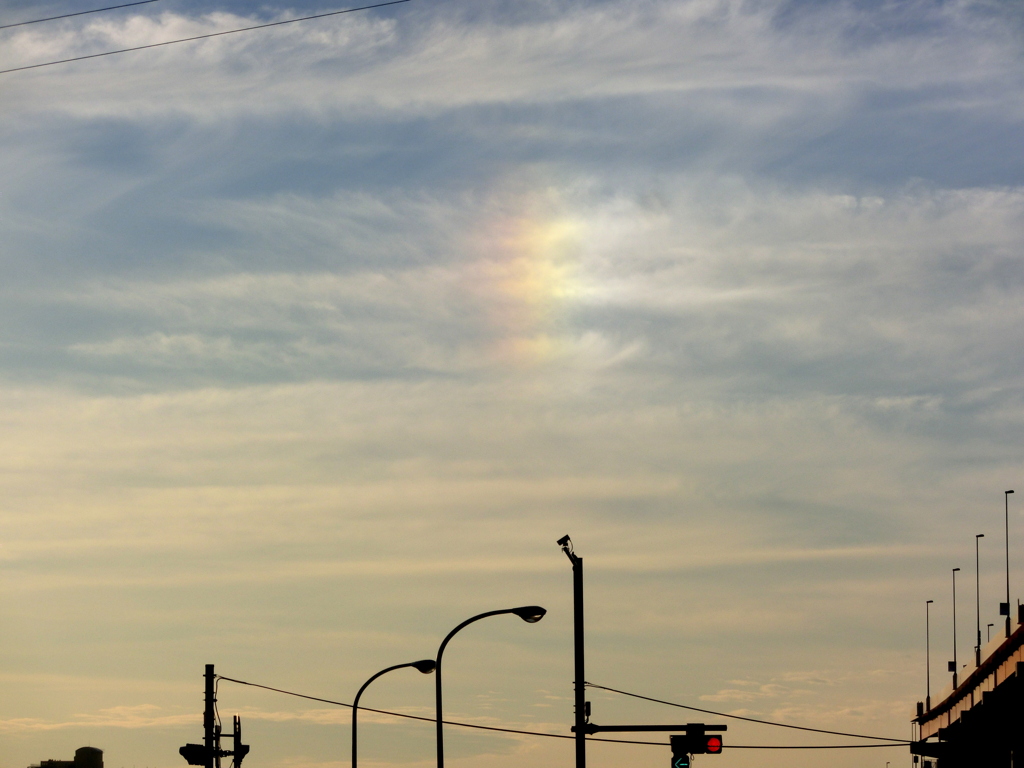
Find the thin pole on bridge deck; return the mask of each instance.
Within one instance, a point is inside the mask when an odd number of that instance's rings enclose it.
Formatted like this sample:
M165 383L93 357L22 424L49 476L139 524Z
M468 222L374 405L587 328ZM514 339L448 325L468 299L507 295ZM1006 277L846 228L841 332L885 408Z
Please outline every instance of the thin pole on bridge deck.
M1004 492L1005 514L1006 557L1006 611L1005 630L1007 639L1011 634L1010 598L1009 577L1009 549L1008 526L1008 496L1014 493L1013 489Z
M978 667L981 663L981 649L980 612L980 553L979 544L980 538L984 538L984 534L976 534L976 599L977 613L975 657L975 666Z
M952 586L953 608L953 660L951 665L953 674L952 683L954 691L957 687L958 681L957 650L956 612L956 603L955 574L961 570L960 568L952 568Z
M931 708L930 703L930 605L935 601L927 599L926 604L926 693L925 710L929 712Z

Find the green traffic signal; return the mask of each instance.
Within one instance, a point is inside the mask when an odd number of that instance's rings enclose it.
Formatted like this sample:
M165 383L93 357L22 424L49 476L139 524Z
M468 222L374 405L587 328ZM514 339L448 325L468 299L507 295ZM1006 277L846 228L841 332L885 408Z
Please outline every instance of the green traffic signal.
M670 738L670 745L673 753L671 764L672 768L691 768L692 763L691 758L688 737L681 735L672 735Z

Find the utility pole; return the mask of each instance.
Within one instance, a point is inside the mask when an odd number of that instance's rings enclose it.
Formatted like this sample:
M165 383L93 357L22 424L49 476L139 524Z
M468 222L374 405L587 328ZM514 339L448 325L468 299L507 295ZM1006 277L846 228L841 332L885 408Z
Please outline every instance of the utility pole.
M584 612L583 577L583 559L574 553L572 543L569 536L565 534L557 543L562 549L572 564L574 605L574 665L575 669L574 700L575 764L576 768L586 768L586 728L589 717L589 702L586 702L585 681Z
M220 750L216 730L216 712L215 673L213 664L205 664L205 677L204 717L203 721L204 727L205 768L220 768L220 759L215 753Z
M204 768L221 768L221 757L233 757L233 768L241 768L242 761L251 749L248 745L242 744L240 719L238 715L233 716L233 732L227 735L233 738L233 747L230 751L221 749L222 728L217 722L216 676L213 664L206 664L204 673L205 685L203 724L204 728L203 744L187 744L179 749L179 753L190 766L200 766Z

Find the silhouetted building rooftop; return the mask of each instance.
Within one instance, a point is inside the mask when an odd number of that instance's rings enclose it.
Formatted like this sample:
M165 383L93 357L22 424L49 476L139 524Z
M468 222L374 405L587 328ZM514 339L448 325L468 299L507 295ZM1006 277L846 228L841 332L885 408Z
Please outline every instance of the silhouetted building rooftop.
M103 768L103 753L101 749L90 747L82 747L77 749L73 760L43 760L37 765L29 766L29 768Z

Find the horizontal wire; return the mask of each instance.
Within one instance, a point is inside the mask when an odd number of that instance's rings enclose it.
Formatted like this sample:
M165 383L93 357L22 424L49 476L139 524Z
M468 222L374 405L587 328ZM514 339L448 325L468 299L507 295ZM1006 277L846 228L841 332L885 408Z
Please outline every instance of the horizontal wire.
M693 711L760 724L825 734L892 742L896 745L904 745L912 743L908 740L828 730L775 722L694 707L649 697L587 682L584 683L586 687L603 690L626 696Z
M904 743L891 744L802 746L753 745L728 745L728 749L836 749L869 748L904 747ZM456 721L444 720L443 724L489 731L563 739L576 739L574 735L556 734L473 724ZM272 691L300 698L345 707L351 709L353 704L317 697L219 675L217 679ZM360 710L407 719L436 723L436 718L432 718L360 706ZM646 745L664 747L670 745L666 742L657 742L587 737L587 742L596 742L637 745Z
M473 724L455 721L446 721L442 722L447 725L526 735L542 736L563 739L575 739L573 735L554 734ZM352 704L311 696L268 686L217 675L219 679L273 691L297 697L340 706L352 709ZM436 718L432 718L360 706L359 709L380 714L427 722L436 723ZM587 739L590 740L617 743L665 746L664 742L631 741L612 739Z
M111 6L61 15L37 19L10 24L0 25L0 30L43 22L68 18L95 13L141 5L156 2L158 0L136 0L138 1L119 5Z
M852 749L875 748L891 748L895 747L904 748L908 748L908 743L882 743L880 744L829 745L730 745L725 745L722 749L815 749Z
M318 14L297 18L211 33L156 43L86 55L36 64L0 70L0 75L107 56L187 42L261 29L334 16L342 14L405 3L412 0L388 0L390 1Z

